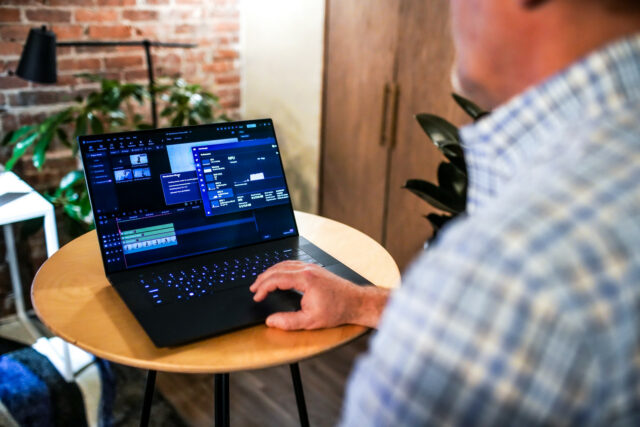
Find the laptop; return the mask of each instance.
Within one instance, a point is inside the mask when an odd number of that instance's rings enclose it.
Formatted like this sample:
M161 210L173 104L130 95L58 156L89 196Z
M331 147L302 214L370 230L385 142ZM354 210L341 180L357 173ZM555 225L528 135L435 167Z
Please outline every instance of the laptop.
M276 291L260 303L255 303L249 288L259 274L274 264L286 260L298 260L318 264L341 277L365 286L368 281L299 235L272 120L255 120L79 137L79 144L106 276L157 348L175 346L264 322L269 313L299 310L300 294L290 291Z

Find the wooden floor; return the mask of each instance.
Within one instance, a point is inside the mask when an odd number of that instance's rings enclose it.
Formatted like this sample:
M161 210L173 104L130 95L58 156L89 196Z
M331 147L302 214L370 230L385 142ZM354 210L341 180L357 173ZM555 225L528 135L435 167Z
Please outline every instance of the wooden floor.
M233 426L299 426L299 421L289 367L282 366L256 371L235 373L230 376L230 421ZM366 351L370 335L366 335L352 343L326 354L300 363L301 374L311 426L331 426L336 424L340 416L345 386L348 376L356 357ZM188 424L195 427L213 425L213 375L191 375L158 373L158 389L173 405Z

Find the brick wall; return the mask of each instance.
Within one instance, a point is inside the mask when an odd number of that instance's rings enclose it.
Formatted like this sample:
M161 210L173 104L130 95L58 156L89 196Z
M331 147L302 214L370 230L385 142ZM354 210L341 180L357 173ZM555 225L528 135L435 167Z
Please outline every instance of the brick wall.
M220 96L222 105L232 117L238 115L240 104L239 23L238 0L0 0L0 139L7 132L22 125L36 123L48 115L70 105L77 94L86 94L93 86L73 76L80 72L100 73L120 80L145 82L147 74L144 50L140 47L58 48L58 83L54 85L43 85L27 82L11 74L16 68L23 45L30 28L45 25L55 32L59 41L78 40L149 40L195 43L199 46L193 49L153 48L155 76L183 76L187 81L199 83ZM27 161L16 165L15 171L39 191L48 191L75 163L67 151L60 149L49 157L44 171L38 173ZM29 284L32 275L45 257L42 235L35 235L21 251L32 259L23 267L23 280ZM0 261L0 316L3 312L3 297L10 281L3 257ZM0 150L0 162L6 161L8 152Z

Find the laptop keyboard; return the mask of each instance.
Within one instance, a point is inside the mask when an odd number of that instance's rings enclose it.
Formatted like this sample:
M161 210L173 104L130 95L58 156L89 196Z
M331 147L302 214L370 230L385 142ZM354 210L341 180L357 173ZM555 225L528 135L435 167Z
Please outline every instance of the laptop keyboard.
M270 267L282 261L293 259L323 266L319 262L300 249L286 249L282 250L272 250L259 255L253 255L245 257L231 258L213 263L170 272L141 274L138 278L138 283L146 292L152 303L157 305L192 300L222 290L229 289L240 283L253 282L258 275Z

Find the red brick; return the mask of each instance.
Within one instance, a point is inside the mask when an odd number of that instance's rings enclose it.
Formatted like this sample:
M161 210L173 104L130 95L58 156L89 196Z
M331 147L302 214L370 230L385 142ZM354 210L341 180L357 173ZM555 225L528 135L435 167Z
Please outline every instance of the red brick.
M18 115L19 126L30 125L41 122L46 119L48 114L42 112L33 114L34 113L23 112Z
M89 27L89 36L93 38L109 38L114 39L127 38L131 36L131 27L127 26L117 25L112 26L93 26Z
M222 20L218 22L217 22L213 25L213 29L214 31L223 32L234 32L239 31L239 22L236 20Z
M27 19L31 21L42 22L69 22L71 18L71 13L68 11L52 9L36 9L34 10L26 10L26 15Z
M180 61L165 60L155 66L156 71L158 76L176 76L180 75Z
M169 0L147 0L146 3L150 5L165 5L169 4Z
M215 79L215 83L218 84L222 85L231 84L238 84L240 81L240 76L236 74L232 75L216 76Z
M49 0L49 5L52 6L92 6L94 5L94 1L92 0Z
M178 20L201 19L203 14L203 10L196 8L190 8L185 10L174 10L172 9L167 11L165 15L167 19L173 19L174 21Z
M240 89L238 88L226 88L222 89L219 89L216 94L222 98L228 97L239 96L240 94Z
M63 91L34 90L32 91L23 91L10 95L9 101L11 106L30 106L52 104L71 101L72 99L69 92Z
M58 60L59 59L64 57L73 56L75 55L75 52L74 47L66 46L59 46L56 51L57 55Z
M235 67L232 61L215 61L215 62L203 65L203 71L208 72L215 72L213 73L222 72L232 71Z
M17 117L12 114L6 113L1 115L2 128L4 132L15 130L19 126Z
M124 78L126 81L147 79L148 77L148 73L146 69L138 69L136 70L126 71L124 74Z
M136 5L136 0L97 0L97 4L100 6L131 6Z
M18 60L6 60L4 61L0 61L0 72L4 73L8 73L8 75L12 75L12 74L17 68L18 64Z
M0 89L8 89L23 88L28 86L28 82L18 77L14 76L0 76Z
M140 46L117 46L114 51L121 52L125 52L130 53L134 52L136 53L141 52L143 48Z
M67 74L67 75L59 73L57 77L57 85L60 86L66 86L75 85L83 83L86 81L82 79L78 79L74 74Z
M19 22L20 20L20 10L16 8L0 8L0 22Z
M181 57L188 61L200 64L204 62L205 60L205 52L202 51L196 48L191 48L193 49L185 49L183 55L182 53Z
M23 45L22 43L14 42L0 42L0 55L14 55L18 56L20 55L22 51Z
M220 100L220 105L224 108L239 108L240 104L240 98L238 97L234 97L232 98L225 98Z
M177 25L175 28L175 34L193 34L197 32L197 26L188 24L180 24L182 25Z
M70 59L58 60L57 66L59 71L74 70L93 70L91 71L100 70L101 66L100 60L96 58L83 58L79 59Z
M75 11L75 18L76 22L113 22L118 20L118 11L111 9L101 9L97 10L85 9L79 9Z
M81 38L84 34L84 27L80 25L61 25L59 26L53 26L51 30L55 33L58 40L70 40L77 39Z
M142 56L125 56L121 57L107 58L105 60L105 64L107 68L120 68L141 66L143 63Z
M150 38L152 39L159 38L159 35L165 33L166 29L158 25L152 24L154 25L139 25L134 28L134 32L136 36L146 38ZM163 41L167 41L165 37L162 37Z
M0 37L4 40L25 40L31 27L30 25L4 25L0 27Z
M5 96L4 94L0 94L0 104L4 104L5 102Z
M201 0L176 0L176 4L183 4L192 5L196 5L201 3Z
M149 10L125 10L122 14L123 19L134 21L144 21L157 20L159 14L155 11Z
M3 0L0 2L4 5L13 5L22 6L35 5L39 5L43 4L43 0Z
M235 50L225 49L218 49L214 54L214 59L234 59L239 57L239 52Z

